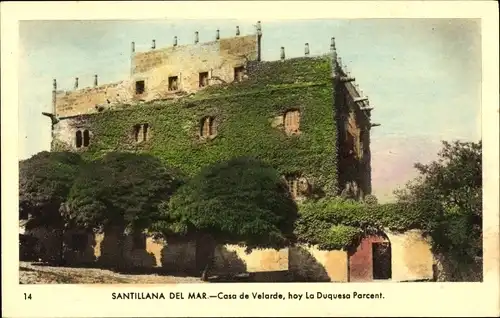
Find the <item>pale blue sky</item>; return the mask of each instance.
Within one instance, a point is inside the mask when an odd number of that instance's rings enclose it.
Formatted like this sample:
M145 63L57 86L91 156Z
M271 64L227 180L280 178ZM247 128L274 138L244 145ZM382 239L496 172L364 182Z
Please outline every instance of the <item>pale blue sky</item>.
M386 187L393 188L393 183L399 184L410 177L413 162L432 159L439 147L439 140L459 139L477 141L480 137L481 67L481 41L479 20L421 19L358 19L354 20L295 20L263 22L263 60L275 60L279 58L281 45L285 47L287 57L304 56L304 43L309 42L312 55L328 53L331 36L335 37L339 54L374 107L373 121L383 125L373 130L372 139L374 189L379 179L379 191ZM156 40L157 47L170 46L175 35L179 37L179 44L193 43L194 31L199 31L201 42L214 40L216 28L220 29L221 37L233 36L238 24L243 35L253 33L255 21L219 20L158 20L154 21L36 21L20 23L20 75L19 142L21 159L50 148L50 120L41 115L41 111L51 111L52 78L57 78L59 89L72 89L75 76L80 78L80 87L89 86L93 83L93 74L99 74L99 83L103 83L121 80L128 75L130 63L130 42L135 40L137 51L148 50L152 39ZM387 171L387 167L394 165L398 168Z

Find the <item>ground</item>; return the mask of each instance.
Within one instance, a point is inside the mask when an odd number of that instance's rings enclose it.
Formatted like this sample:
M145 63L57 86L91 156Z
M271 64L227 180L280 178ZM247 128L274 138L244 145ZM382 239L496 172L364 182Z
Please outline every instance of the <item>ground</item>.
M20 262L19 273L19 280L20 284L90 284L98 283L107 284L154 284L177 283L203 283L198 277L185 277L162 275L152 274L140 275L124 274L118 273L108 270L92 268L51 267L53 266L38 265L28 262Z

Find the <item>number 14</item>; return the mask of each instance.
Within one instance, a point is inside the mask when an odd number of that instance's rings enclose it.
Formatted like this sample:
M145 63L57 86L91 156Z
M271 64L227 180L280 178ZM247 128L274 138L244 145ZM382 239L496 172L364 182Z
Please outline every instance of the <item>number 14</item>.
M24 293L24 299L27 300L31 300L32 298L31 293Z

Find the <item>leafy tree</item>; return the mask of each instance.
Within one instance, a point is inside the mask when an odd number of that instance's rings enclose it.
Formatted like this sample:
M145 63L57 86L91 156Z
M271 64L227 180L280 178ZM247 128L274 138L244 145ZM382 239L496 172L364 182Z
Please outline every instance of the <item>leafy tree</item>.
M43 151L25 160L19 162L19 208L20 216L29 214L30 218L26 224L26 229L30 229L40 226L46 226L56 228L61 228L64 224L64 220L59 213L59 209L62 203L66 201L67 196L84 162L79 155L75 153L65 152L49 152Z
M202 279L206 280L213 261L214 249L217 244L245 244L249 252L252 248L265 247L277 248L285 246L292 240L293 225L297 216L297 207L288 190L286 183L274 168L256 159L244 157L222 162L205 168L178 191L172 198L169 204L163 204L162 209L165 219L157 224L157 228L167 237L178 235L197 238L199 244L203 244L207 251L205 264L202 274Z
M182 176L175 170L165 166L160 160L150 155L143 154L111 152L101 158L86 165L76 180L70 192L65 211L74 226L101 231L111 226L130 231L141 231L151 226L159 217L158 205L169 198L172 193L182 184Z
M445 255L459 267L466 267L473 262L475 256L482 256L482 142L475 143L454 141L453 143L443 142L443 147L439 154L438 160L426 165L422 164L415 165L421 176L409 183L405 189L396 192L399 201L407 203L414 214L419 215L428 221L422 223L422 228L430 234L433 240L433 248L435 252Z

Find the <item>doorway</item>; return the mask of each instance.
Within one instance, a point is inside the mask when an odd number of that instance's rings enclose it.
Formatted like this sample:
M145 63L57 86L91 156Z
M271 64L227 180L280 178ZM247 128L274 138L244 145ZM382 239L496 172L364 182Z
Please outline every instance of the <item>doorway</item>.
M391 279L392 273L392 259L391 246L389 242L373 242L372 245L373 274L373 280L387 280Z

